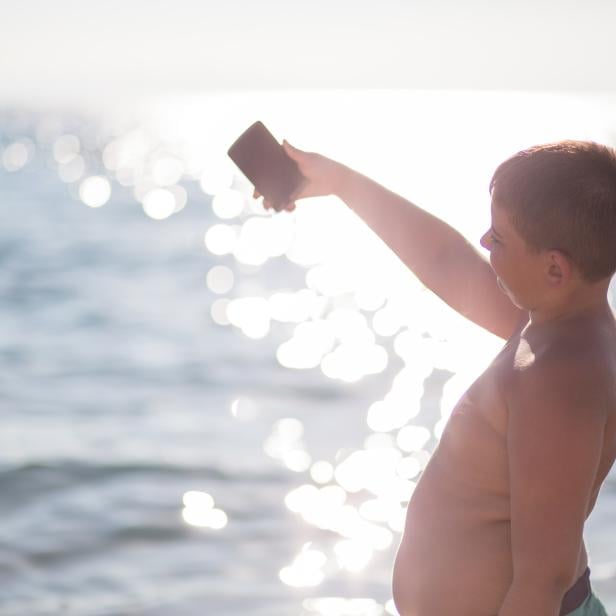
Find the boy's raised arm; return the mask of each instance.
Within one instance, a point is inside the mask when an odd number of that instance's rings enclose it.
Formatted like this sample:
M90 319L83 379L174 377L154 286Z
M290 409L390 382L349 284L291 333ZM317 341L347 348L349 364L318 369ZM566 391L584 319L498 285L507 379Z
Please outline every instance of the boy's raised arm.
M335 193L384 241L424 284L454 309L470 320L504 339L508 339L528 314L513 304L498 287L495 275L489 263L460 233L444 222L365 176L337 162L315 153L299 151L285 142L285 150L297 163L307 182L292 198L292 200ZM287 209L292 209L295 203L290 203Z
M504 339L508 339L527 315L513 304L498 287L495 275L489 263L459 232L443 221L357 172L347 170L338 196L365 221L414 273L423 283L455 310L470 320Z

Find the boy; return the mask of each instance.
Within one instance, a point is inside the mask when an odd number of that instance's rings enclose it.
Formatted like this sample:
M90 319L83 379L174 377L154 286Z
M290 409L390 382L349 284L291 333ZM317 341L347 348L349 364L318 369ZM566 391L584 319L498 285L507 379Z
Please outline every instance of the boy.
M284 144L285 150L296 162L307 180L283 209L294 210L296 198L335 194L357 213L428 287L461 314L507 341L503 349L455 406L436 449L409 502L406 524L393 571L393 596L401 616L508 616L607 615L591 588L582 530L616 454L616 323L607 298L608 285L616 267L616 151L593 142L567 141L537 146L519 152L498 167L490 183L492 226L480 240L489 253L489 263L453 228L366 177L331 159Z

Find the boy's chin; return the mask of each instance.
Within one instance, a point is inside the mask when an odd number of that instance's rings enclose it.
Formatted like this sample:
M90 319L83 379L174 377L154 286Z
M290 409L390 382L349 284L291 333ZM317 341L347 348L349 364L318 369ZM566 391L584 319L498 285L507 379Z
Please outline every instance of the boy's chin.
M506 286L498 276L497 278L497 284L500 289L503 293L507 295L511 302L517 307L521 309L526 309L516 298Z
M499 277L498 276L496 280L498 286L503 293L507 295L511 298L511 294L507 288Z

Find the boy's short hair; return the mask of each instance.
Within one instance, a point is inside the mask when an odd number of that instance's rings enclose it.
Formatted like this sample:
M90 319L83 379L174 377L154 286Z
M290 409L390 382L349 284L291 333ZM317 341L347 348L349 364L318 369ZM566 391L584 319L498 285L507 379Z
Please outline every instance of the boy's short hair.
M568 140L539 145L520 151L499 165L490 181L489 189L494 201L505 208L509 213L514 226L533 251L556 249L570 257L584 279L592 283L610 276L616 271L616 150L591 141Z

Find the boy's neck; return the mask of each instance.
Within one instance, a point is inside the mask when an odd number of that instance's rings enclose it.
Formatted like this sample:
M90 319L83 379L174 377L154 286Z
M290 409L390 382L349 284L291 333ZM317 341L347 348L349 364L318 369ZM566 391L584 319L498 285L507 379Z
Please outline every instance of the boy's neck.
M547 305L539 306L534 309L529 310L530 323L535 326L550 322L562 321L577 318L609 319L613 320L615 316L610 306L607 295L609 280L580 288L566 297Z

